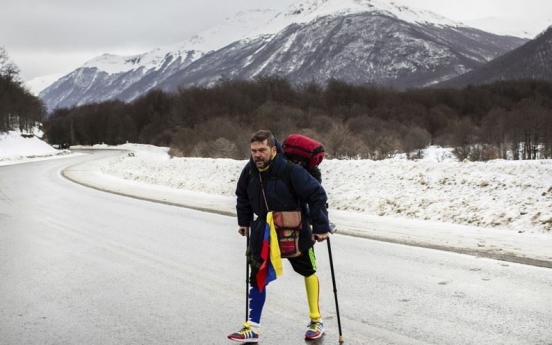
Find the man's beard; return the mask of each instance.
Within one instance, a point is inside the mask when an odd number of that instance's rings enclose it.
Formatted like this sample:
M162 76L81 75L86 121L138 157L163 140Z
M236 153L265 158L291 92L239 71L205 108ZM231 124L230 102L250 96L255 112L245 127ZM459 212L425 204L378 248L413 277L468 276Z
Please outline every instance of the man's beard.
M262 158L258 158L254 160L255 164L256 164L257 168L262 169L268 167L271 161L271 159L265 160Z

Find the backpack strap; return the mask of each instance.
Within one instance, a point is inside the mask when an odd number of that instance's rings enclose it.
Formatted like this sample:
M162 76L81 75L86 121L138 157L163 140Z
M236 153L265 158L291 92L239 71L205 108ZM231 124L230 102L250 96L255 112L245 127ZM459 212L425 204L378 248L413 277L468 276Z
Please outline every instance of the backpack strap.
M272 176L269 177L269 180L283 180L287 186L288 190L298 202L299 208L301 204L300 199L297 195L291 183L291 173L294 163L286 159L286 167L285 167L282 175ZM270 211L265 194L263 181L260 172L259 177L260 182L261 192L263 196L267 210ZM250 169L250 175L251 173L251 167Z
M286 160L287 162L282 178L284 180L289 191L295 196L295 192L293 187L291 183L291 173L294 163L289 160Z

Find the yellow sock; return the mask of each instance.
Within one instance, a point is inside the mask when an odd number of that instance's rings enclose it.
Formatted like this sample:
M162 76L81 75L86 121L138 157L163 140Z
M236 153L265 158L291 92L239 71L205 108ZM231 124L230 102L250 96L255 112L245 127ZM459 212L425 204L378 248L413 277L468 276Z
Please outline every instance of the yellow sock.
M309 317L313 320L317 320L321 318L319 307L319 281L317 276L314 274L308 277L305 277L305 285L306 289L309 308Z

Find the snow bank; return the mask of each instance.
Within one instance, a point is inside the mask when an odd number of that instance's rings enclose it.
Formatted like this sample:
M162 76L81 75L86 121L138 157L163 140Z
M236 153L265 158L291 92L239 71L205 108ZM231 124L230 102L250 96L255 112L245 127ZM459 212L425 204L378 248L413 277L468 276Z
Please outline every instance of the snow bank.
M49 145L39 138L43 135L39 130L35 130L32 134L23 134L18 131L10 131L6 133L0 133L0 164L8 164L11 162L20 162L39 157L49 157L67 153L70 151L62 150L58 150Z
M321 165L323 180L330 202L330 210L339 210L369 215L434 221L489 228L505 229L523 232L549 233L552 228L552 160L528 161L513 161L497 160L486 162L457 162L448 150L432 147L424 152L424 158L417 161L410 161L401 156L383 161L357 160L325 160ZM114 147L98 144L92 148L113 148L131 150L133 155L123 155L99 162L102 173L130 181L220 196L233 197L237 179L247 160L196 158L169 158L168 148L146 145L127 144ZM71 152L66 150L57 150L35 136L24 138L18 131L0 134L0 165L30 160L34 157L48 158Z
M331 209L374 215L437 221L457 224L515 230L519 232L549 232L552 228L552 160L532 161L510 161L498 160L486 162L467 162L441 161L434 155L419 161L397 160L374 161L366 160L325 160L321 165L324 185L329 197ZM170 158L166 150L142 145L128 145L123 147L134 150L134 156L122 156L101 162L101 171L106 174L129 180L180 189L208 193L214 195L233 196L237 179L247 160L192 158Z

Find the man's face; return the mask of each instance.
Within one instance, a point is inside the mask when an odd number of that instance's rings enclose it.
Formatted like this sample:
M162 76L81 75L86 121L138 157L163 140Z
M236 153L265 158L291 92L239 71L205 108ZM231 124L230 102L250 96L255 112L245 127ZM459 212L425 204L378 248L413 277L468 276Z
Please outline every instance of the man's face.
M271 147L267 145L267 140L261 142L251 142L251 155L254 162L257 168L262 169L266 168L270 163L272 156L276 151L276 147Z

